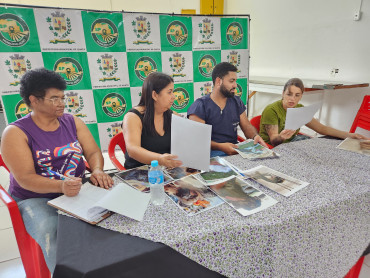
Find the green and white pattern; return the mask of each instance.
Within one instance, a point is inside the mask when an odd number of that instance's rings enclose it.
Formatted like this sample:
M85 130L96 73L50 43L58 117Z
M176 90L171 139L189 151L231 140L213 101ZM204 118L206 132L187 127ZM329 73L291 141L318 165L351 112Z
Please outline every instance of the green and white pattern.
M167 73L174 78L176 99L171 109L183 114L196 99L210 92L212 85L211 75L214 66L221 61L232 62L238 69L238 92L242 92L241 99L247 104L249 56L249 17L226 17L163 15L140 13L104 12L91 12L70 9L38 8L0 8L0 93L6 116L6 120L9 124L30 112L19 96L19 82L23 74L29 70L42 67L58 72L67 81L66 97L71 101L67 103L65 112L73 114L81 118L88 126L99 146L105 151L112 136L121 130L121 122L126 112L140 101L142 83L146 76L155 71Z

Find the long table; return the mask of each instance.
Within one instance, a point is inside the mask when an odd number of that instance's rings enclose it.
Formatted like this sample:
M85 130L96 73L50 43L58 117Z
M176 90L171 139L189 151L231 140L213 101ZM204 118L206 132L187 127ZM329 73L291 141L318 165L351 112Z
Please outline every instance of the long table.
M61 215L59 219L58 236L57 266L53 277L93 277L94 272L109 273L108 277L175 277L188 276L203 277L217 277L218 273L230 277L343 277L356 262L370 242L370 157L334 148L341 142L330 139L316 138L303 141L280 145L273 149L282 156L278 159L269 159L258 161L251 161L243 159L238 155L225 158L240 169L249 169L261 164L310 183L307 187L287 198L261 186L258 188L279 201L275 206L247 217L243 217L226 204L191 217L186 216L168 198L161 207L149 206L143 221L138 222L116 214L110 217L95 227ZM157 264L159 269L169 270L166 274L154 271ZM195 272L183 273L193 265ZM196 267L205 272L198 273ZM141 268L147 268L140 274Z

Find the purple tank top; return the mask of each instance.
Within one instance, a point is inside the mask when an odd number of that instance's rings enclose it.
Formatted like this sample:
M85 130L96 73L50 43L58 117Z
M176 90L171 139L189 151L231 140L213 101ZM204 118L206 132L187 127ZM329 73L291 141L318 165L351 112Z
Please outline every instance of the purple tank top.
M36 173L45 177L52 179L61 179L50 171L54 171L67 176L80 177L84 176L85 166L82 156L82 149L77 139L77 133L74 119L72 115L66 114L58 118L60 125L56 131L44 131L37 126L32 119L31 114L29 114L11 124L20 128L28 137L28 144L32 153L33 160ZM60 196L60 193L48 193L44 194L31 191L25 189L19 185L12 174L10 174L10 181L9 192L20 199L37 198L54 198Z

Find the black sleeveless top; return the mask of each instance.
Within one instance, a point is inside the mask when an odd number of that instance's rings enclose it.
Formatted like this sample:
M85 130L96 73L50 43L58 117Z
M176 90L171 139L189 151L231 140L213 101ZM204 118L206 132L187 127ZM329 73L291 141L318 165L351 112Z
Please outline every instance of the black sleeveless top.
M171 139L171 130L166 130L163 136L157 135L155 136L149 135L143 124L141 139L141 147L147 150L161 154L166 153L170 153ZM138 167L144 165L143 163L137 161L129 156L126 149L125 156L125 160L124 167L127 169ZM143 121L143 114L133 108L128 111L134 113L140 117L141 121Z

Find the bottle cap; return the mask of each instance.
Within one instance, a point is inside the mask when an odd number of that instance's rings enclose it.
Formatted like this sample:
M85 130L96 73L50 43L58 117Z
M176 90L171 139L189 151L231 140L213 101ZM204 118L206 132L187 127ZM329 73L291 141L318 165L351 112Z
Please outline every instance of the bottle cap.
M152 162L151 160L151 166L153 167L157 167L158 165L158 161L157 160L153 160Z

